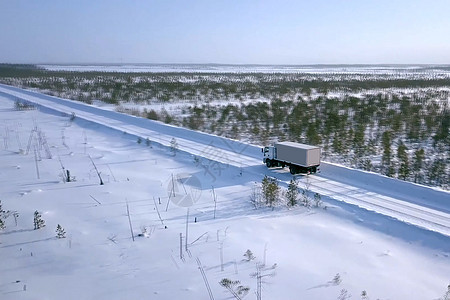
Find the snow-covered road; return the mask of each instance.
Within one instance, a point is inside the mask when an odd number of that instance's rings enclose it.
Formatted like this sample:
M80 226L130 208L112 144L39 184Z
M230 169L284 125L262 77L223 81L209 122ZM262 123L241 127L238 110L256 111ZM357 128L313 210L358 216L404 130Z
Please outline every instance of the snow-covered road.
M389 178L376 174L351 169L323 162L321 166L322 172L313 176L301 177L300 181L308 185L310 190L325 196L394 218L404 222L446 235L450 237L450 193L445 191L422 186ZM53 97L30 91L4 85L0 85L0 95L14 99L19 99L35 103L42 107L70 115L74 113L77 117L146 139L159 143L165 146L171 146L171 141L175 138L179 149L196 156L241 168L246 171L270 175L286 182L292 178L288 171L278 170L267 170L263 164L261 158L260 147L239 142L158 122L106 110L78 102Z

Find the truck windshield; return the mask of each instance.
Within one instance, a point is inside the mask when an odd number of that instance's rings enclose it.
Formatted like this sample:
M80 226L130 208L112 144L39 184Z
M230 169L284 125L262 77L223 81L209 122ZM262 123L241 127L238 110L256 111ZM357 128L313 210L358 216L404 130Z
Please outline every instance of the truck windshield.
M270 152L269 151L269 147L264 147L264 153Z

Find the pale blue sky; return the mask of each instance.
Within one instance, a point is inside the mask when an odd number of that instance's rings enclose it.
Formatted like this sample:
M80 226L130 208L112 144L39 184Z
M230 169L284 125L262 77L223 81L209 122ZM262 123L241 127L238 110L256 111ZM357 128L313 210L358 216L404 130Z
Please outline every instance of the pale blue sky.
M315 1L263 0L154 0L150 1L138 0L74 0L0 0L0 62L7 63L216 63L239 64L330 64L399 63L450 64L450 0L376 0L319 0Z

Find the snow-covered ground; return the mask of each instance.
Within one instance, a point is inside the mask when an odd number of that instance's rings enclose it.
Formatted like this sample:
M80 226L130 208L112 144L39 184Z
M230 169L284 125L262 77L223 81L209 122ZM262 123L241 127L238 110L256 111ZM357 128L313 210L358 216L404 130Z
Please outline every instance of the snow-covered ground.
M1 86L0 95L0 197L4 210L18 211L17 226L12 215L6 221L6 229L0 231L0 291L1 299L203 299L230 299L231 294L217 283L224 278L241 281L242 285L251 287L246 299L256 299L256 264L263 265L262 299L336 299L341 295L359 299L363 289L371 299L439 299L446 292L450 274L449 193L329 164L323 164L321 174L299 178L300 186L309 181L311 191L320 193L327 209L298 207L291 209L283 207L254 209L249 200L252 188L266 173L276 177L284 183L291 178L287 171L266 169L262 164L258 147L95 108L81 104ZM40 110L18 111L13 110L15 97L41 103ZM47 227L33 231L33 212L41 211ZM56 224L61 224L67 232L65 239L56 239ZM62 179L62 165L77 181L64 183ZM248 248L255 254L256 260L245 261L243 255ZM169 147L173 136L180 150L174 154ZM100 172L105 185L101 185L90 156ZM186 219L189 223L186 250ZM193 202L189 209L180 205ZM71 112L75 112L75 120L70 120ZM142 136L142 143L137 143L137 136ZM145 141L147 136L151 141L148 147ZM180 233L183 238L180 248Z
M365 172L357 171L327 163L322 163L323 175L309 179L300 177L300 182L309 186L311 190L330 197L335 200L347 202L412 224L450 236L450 216L448 206L450 202L450 192L437 189L432 189ZM286 182L292 178L287 170L274 172L268 171L262 166L260 147L239 142L199 132L172 126L161 123L102 109L74 101L70 101L38 93L4 85L0 85L0 92L14 99L20 99L38 104L43 107L90 121L131 134L137 139L148 139L159 143L165 146L171 146L172 139L176 139L178 146L184 151L196 156L203 157L215 162L233 166L262 175L274 176ZM210 172L209 168L205 170Z

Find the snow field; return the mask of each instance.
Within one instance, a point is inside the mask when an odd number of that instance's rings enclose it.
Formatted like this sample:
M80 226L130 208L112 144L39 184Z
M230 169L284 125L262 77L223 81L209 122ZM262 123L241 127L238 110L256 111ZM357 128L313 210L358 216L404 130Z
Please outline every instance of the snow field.
M8 147L0 146L0 197L4 210L17 210L20 214L17 227L11 217L6 220L7 228L0 232L0 294L2 299L209 299L208 294L196 261L200 259L215 299L230 299L230 294L217 283L224 277L239 281L252 289L245 299L255 299L256 279L248 276L256 270L256 262L266 262L267 274L275 271L276 275L264 277L262 299L336 299L344 288L357 299L364 289L372 299L437 299L443 295L448 284L450 269L449 251L441 250L449 245L448 237L441 236L441 247L437 249L414 243L359 225L338 206L327 210L298 207L290 210L282 207L254 210L249 201L251 187L262 178L257 174L245 171L241 176L239 167L222 165L220 171L210 168L211 173L195 162L192 155L180 151L174 156L168 149L156 143L149 147L144 144L137 144L134 136L78 119L71 123L66 116L35 111L13 111L13 101L2 97L0 101L1 134L4 142L7 135ZM185 236L186 209L170 202L166 211L172 176L187 174L198 180L202 185L183 186L183 180L175 180L180 191L185 190L199 200L189 210L188 253L183 250L184 260L180 259L179 233ZM33 153L19 154L19 148L25 149L31 130L36 125L44 132L53 157L48 160L41 149L42 160L38 161L40 180L37 177ZM47 227L33 231L33 213L36 209L41 211ZM59 156L66 169L76 178L76 182L62 183ZM67 232L66 239L55 239L56 224L61 224ZM105 183L101 185L87 154L93 158ZM249 248L257 258L250 262L243 261L243 254ZM127 214L128 203L135 241L131 237ZM217 197L216 220L214 216L213 186ZM342 280L338 286L331 281L338 272ZM145 225L148 237L137 237ZM377 222L384 222L384 216L377 216ZM409 235L418 230L411 226ZM223 271L220 256L222 247ZM158 218L157 206L163 222Z

